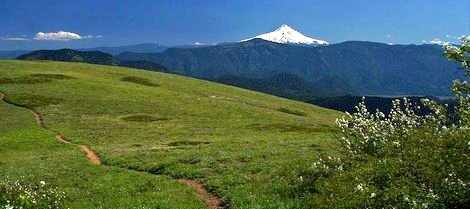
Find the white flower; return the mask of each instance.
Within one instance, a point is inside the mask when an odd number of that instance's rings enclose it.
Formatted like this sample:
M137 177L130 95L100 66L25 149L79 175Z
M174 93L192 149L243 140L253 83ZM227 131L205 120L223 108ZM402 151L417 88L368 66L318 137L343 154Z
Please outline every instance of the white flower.
M358 191L362 191L361 192L365 189L364 188L362 184L358 184L356 187L357 192Z

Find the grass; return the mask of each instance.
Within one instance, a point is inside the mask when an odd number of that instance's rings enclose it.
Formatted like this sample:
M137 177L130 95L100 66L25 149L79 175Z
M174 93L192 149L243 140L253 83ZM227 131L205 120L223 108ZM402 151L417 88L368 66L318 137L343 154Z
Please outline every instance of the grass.
M0 121L0 176L18 177L26 175L30 178L50 181L70 195L67 200L71 208L96 208L100 204L104 208L133 208L143 206L149 208L204 208L204 202L196 195L194 190L175 180L181 178L199 179L211 191L221 197L230 208L296 208L302 204L302 199L291 194L292 187L288 179L294 178L292 171L310 164L322 152L333 152L336 147L334 121L341 113L311 105L232 87L174 75L123 68L75 63L16 61L0 61L0 76L13 80L37 74L59 74L75 79L52 79L46 82L0 82L0 89L12 102L33 107L41 114L47 127L60 132L73 143L86 144L102 158L104 166L91 166L83 153L74 146L61 144L55 141L52 133L45 132L36 127L29 111L1 103L0 115L12 119Z
M279 132L283 133L283 132L304 133L335 133L339 131L340 130L329 126L321 126L317 127L313 126L312 127L308 126L304 126L299 124L286 124L279 123L275 124L252 124L247 127L257 131L265 131L270 130L274 132Z
M0 114L2 118L0 122L0 179L24 179L30 182L44 181L58 188L62 192L66 193L65 204L70 208L139 208L143 206L147 208L205 208L204 203L196 197L194 191L168 177L135 172L112 166L91 166L82 151L73 145L62 144L55 141L54 134L41 129L35 124L30 111L1 102L0 107Z
M282 107L282 108L277 109L278 111L289 114L300 116L306 116L308 115L304 112L297 110L293 110L286 108Z

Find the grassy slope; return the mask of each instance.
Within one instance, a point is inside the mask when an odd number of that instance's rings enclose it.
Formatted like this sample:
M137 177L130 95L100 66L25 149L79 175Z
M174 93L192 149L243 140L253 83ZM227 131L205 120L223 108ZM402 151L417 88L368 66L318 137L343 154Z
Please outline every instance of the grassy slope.
M173 208L201 207L202 202L195 197L191 190L169 178L189 177L202 180L204 184L224 199L233 208L290 208L299 203L289 195L288 180L291 170L306 164L322 152L328 152L335 148L332 131L334 118L340 116L337 112L302 103L222 85L174 75L105 66L52 62L0 61L0 78L17 78L37 73L50 74L61 74L77 78L30 84L0 84L0 90L7 94L7 98L15 102L33 106L43 115L46 126L60 132L73 142L86 144L100 156L107 167L94 167L88 164L84 155L77 148L59 144L53 140L53 136L35 128L31 117L23 110L7 111L2 103L2 113L19 120L1 122L0 129L11 130L6 133L0 132L2 137L0 155L10 156L5 160L0 158L0 175L19 175L23 173L38 179L45 175L60 187L76 192L68 199L75 204L106 204L93 196L96 193L110 200L131 194L144 200L154 194L151 190L140 189L150 182L161 191L157 193L164 199L152 199L165 207L165 202L186 203L190 206L172 205ZM147 79L159 86L147 86L119 80L127 76L135 76ZM126 116L144 116L152 116L155 121L125 121ZM152 176L129 171L129 169L146 171L164 176ZM23 137L24 133L34 135L38 140ZM18 152L24 153L20 158L12 156ZM125 198L119 204L131 204ZM45 155L44 159L33 157L37 155ZM12 158L18 166L12 167ZM77 187L82 183L90 186ZM307 116L298 116L296 111ZM88 197L84 201L81 196Z
M33 119L31 112L23 108L19 108L2 102L0 106L0 113L1 117L0 124L0 178L24 178L28 181L35 182L44 181L57 187L67 194L67 205L71 208L136 208L142 206L157 206L161 208L172 208L177 207L186 208L204 208L204 202L195 198L195 192L167 177L134 172L124 169L100 166L91 166L82 151L75 146L59 143L54 140L54 134L39 128ZM181 197L188 198L185 202Z

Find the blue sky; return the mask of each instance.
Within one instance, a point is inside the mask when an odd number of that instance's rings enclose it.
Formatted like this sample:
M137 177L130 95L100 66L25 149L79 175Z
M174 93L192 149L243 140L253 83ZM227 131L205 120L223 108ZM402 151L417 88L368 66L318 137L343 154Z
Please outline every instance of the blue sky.
M455 36L470 34L470 0L291 0L280 1L274 0L108 0L0 0L0 50L52 48L75 48L101 46L112 46L141 43L159 43L165 45L183 45L198 42L208 44L237 41L270 31L285 23L308 36L325 40L334 43L350 40L364 40L388 43L421 44L423 40L429 41L437 38L443 41L453 41ZM71 40L34 40L41 39L69 39ZM56 34L60 30L68 33Z

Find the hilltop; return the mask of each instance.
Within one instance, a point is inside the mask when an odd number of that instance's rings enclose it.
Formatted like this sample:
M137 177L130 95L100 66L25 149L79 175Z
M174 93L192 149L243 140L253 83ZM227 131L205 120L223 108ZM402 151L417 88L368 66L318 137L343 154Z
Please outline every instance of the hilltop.
M338 112L303 103L238 88L176 75L111 66L47 61L12 61L0 61L0 92L5 93L5 102L0 103L0 113L5 120L0 121L0 175L15 178L26 175L28 180L38 181L43 180L65 192L67 196L65 201L70 208L131 208L140 207L163 208L206 208L205 200L192 188L177 179L192 179L202 183L205 188L231 208L291 208L302 204L302 199L292 194L292 183L297 177L293 172L303 167L308 167L317 156L323 153L333 153L336 146L334 120L342 115ZM86 146L101 159L101 165L92 165L77 144ZM46 130L36 125L30 109L38 113ZM55 139L55 133L59 133L72 144L65 144Z
M151 61L145 60L128 60L118 61L113 55L99 51L81 51L70 49L61 49L59 50L39 50L24 54L17 57L18 60L48 60L52 61L73 62L79 62L83 63L96 64L116 66L120 66L139 69L154 71L165 72L171 72L164 66Z
M23 60L52 60L59 61L76 62L80 62L96 64L111 65L118 65L118 61L111 55L103 52L97 51L78 51L70 49L62 49L58 50L39 50L31 52L26 54L21 55L16 59Z

